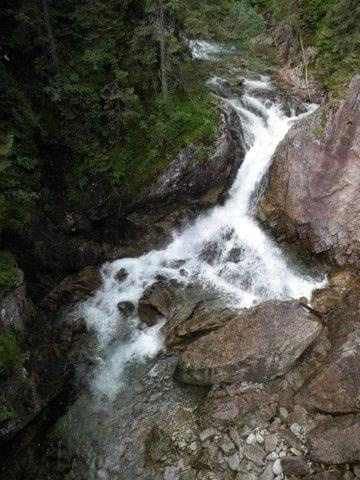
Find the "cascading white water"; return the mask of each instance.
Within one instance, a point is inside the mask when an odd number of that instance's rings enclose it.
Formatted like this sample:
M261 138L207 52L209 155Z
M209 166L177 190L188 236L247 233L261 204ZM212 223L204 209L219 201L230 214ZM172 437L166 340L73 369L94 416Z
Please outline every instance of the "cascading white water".
M160 330L162 323L142 331L137 328L138 320L136 316L130 321L131 338L118 344L114 340L120 322L126 322L120 315L117 304L122 301L138 302L145 288L153 283L159 275L189 283L195 281L221 292L232 306L243 308L270 299L284 299L308 296L316 285L316 280L303 276L292 269L280 249L260 227L252 212L259 186L269 166L276 147L297 117L287 118L276 104L260 100L251 95L254 89L273 89L268 79L254 81L245 81L245 94L241 99L221 100L228 103L240 115L249 148L224 205L215 207L201 216L191 225L182 231L174 231L172 240L165 249L152 251L138 258L126 258L104 265L102 271L104 282L103 288L91 299L79 306L80 313L98 333L104 356L99 362L93 385L94 392L99 399L114 399L121 388L123 367L130 360L139 361L158 352L162 345ZM122 268L126 269L128 276L120 285L115 274ZM211 261L207 261L205 253L211 247L213 253ZM182 260L181 273L175 265L177 260ZM309 106L310 113L315 106ZM238 259L233 259L234 251Z

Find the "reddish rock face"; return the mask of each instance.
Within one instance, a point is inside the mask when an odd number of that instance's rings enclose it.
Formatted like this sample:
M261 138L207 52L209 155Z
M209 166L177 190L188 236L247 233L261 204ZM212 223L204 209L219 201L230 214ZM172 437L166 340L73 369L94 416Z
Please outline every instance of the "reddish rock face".
M259 217L278 234L286 236L287 241L298 243L306 250L312 253L326 253L334 263L340 266L360 267L360 85L360 75L355 75L352 80L341 103L335 109L328 106L320 107L317 112L297 123L289 132L275 153L273 163L270 169L268 185L259 209Z
M356 413L360 412L360 390L359 377L360 353L360 320L359 316L360 294L359 286L353 288L345 298L340 302L338 306L326 319L328 325L332 347L324 364L318 373L300 392L299 397L309 406L319 411L333 414Z

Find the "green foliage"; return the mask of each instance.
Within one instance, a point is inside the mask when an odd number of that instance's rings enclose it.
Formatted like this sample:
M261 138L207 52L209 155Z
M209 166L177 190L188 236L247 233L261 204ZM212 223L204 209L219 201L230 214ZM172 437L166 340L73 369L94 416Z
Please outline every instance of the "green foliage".
M4 405L0 405L0 425L9 421L15 418L15 414L5 406Z
M132 193L134 184L142 185L157 174L181 149L190 144L208 145L214 138L217 125L217 115L215 107L209 97L205 95L191 98L173 95L168 102L164 102L160 97L152 100L145 105L143 113L134 126L128 132L124 144L114 149L112 156L111 169L115 185L121 185L128 195Z
M0 229L11 234L24 232L30 223L32 212L43 213L46 205L55 205L63 198L65 209L68 204L78 209L87 210L92 206L89 186L101 176L109 190L107 199L126 198L135 186L150 180L185 144L206 142L212 137L216 124L216 113L203 88L206 73L203 66L192 61L187 41L193 38L248 43L249 38L264 31L264 22L247 0L163 0L164 22L159 26L160 3L156 0L64 0L35 2L31 0L4 0L0 15L1 28L0 37ZM161 91L161 68L160 41L165 45L165 67L169 88L169 104L163 104L159 98ZM50 23L43 12L43 2L48 4ZM50 27L54 45L48 34Z
M5 372L9 371L15 367L23 364L29 357L27 353L22 353L17 343L16 339L14 335L0 335L0 372Z
M313 68L314 73L329 91L339 93L355 72L360 71L360 3L356 0L254 0L261 12L271 12L275 21L285 23L292 27L296 34L301 34L304 40L305 45L312 45L317 47L318 51L317 60Z
M6 251L0 250L0 298L10 291L15 285L16 277L16 263L14 258L11 253Z
M316 45L319 50L319 57L316 69L320 78L329 89L338 92L347 84L354 72L360 71L360 5L358 1L354 0L338 0L330 5L327 13L316 34Z
M38 187L39 177L37 153L32 137L37 121L29 104L13 81L0 64L0 103L3 114L0 121L0 227L12 232L22 231L29 221L31 209L34 201L37 197L36 191Z

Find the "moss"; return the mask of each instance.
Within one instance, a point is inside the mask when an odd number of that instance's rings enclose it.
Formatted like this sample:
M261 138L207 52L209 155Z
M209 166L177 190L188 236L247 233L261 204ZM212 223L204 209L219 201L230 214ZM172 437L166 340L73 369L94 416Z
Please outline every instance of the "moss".
M23 364L29 357L27 353L21 352L16 339L14 335L0 335L0 372L7 372L15 367Z
M11 253L6 251L0 251L0 298L10 291L15 285L16 279L16 263L15 259Z
M15 418L15 414L5 406L1 404L0 405L0 425L9 421Z
M325 131L323 127L319 126L317 126L316 128L315 126L314 134L316 139L320 140L324 138Z

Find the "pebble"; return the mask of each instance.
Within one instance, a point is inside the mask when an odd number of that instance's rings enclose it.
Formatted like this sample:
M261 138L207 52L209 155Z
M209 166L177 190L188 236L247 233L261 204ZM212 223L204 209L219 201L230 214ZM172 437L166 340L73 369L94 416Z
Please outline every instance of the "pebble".
M230 438L226 435L224 435L221 439L219 446L223 452L227 455L234 453L234 452L236 449L235 445Z
M360 464L356 465L354 465L353 468L354 473L356 476L356 477L360 478Z
M279 459L276 459L272 466L272 470L275 475L281 475L282 473L282 468L281 463Z
M217 431L212 427L210 427L200 432L199 436L201 441L203 442L207 440L212 438L217 435Z
M278 441L278 436L275 434L271 434L265 437L264 447L267 453L272 452L276 448Z
M290 451L293 455L297 456L301 456L302 454L303 453L299 450L293 447L291 449L290 447Z
M197 446L196 442L192 442L189 446L189 448L191 451L195 451L197 450Z
M256 445L248 445L244 447L244 456L253 463L258 466L262 466L264 463L265 452L264 451L260 446Z
M246 442L249 445L254 445L256 442L256 437L254 433L249 433L251 434L247 437Z
M273 433L277 431L280 428L281 424L281 419L279 417L275 417L271 424L269 429L271 433Z
M283 423L286 423L286 421L289 415L289 413L287 409L283 407L280 407L279 410L279 414L280 418Z
M291 432L297 437L299 438L301 436L302 430L301 426L299 424L295 423L292 423L290 427Z
M239 455L237 452L232 455L227 457L225 457L225 461L226 461L230 469L235 472L236 471L238 471L240 466L241 460Z
M259 433L257 433L255 434L256 442L260 444L264 443L264 437Z
M240 448L241 446L241 438L236 428L230 428L229 431L229 435L232 441L233 441L237 448Z
M271 460L275 460L279 458L279 456L277 452L274 451L270 453L267 457L267 459Z
M265 468L263 472L260 476L260 480L273 480L274 478L274 474L272 470L272 465L270 464L268 464Z

